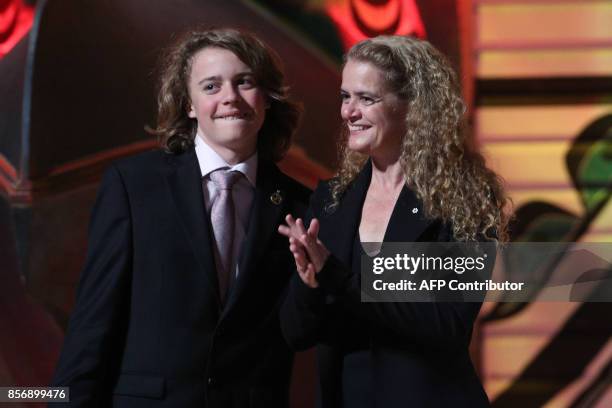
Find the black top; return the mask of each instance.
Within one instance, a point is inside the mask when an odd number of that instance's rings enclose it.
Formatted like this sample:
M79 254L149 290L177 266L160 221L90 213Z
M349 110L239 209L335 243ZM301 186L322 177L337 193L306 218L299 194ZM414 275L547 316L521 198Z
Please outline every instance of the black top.
M364 408L374 408L372 369L371 342L371 336L368 329L364 330L363 323L360 328L359 321L353 320L353 325L356 332L360 334L351 338L347 343L343 344L342 389L342 399L345 407ZM356 232L352 252L353 252L351 269L355 275L361 273L361 256L367 256L360 241L360 235Z

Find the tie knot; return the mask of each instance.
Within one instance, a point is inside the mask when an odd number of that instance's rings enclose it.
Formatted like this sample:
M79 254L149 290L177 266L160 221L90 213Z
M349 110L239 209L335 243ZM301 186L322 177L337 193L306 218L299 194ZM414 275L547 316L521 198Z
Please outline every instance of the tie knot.
M242 173L238 171L231 171L227 169L219 169L210 173L210 178L217 187L222 190L231 190L236 181L239 179Z

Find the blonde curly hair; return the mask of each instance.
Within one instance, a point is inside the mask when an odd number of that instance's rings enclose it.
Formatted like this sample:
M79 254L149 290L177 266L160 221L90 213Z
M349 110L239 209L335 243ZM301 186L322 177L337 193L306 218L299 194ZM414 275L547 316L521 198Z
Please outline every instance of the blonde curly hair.
M354 44L345 57L345 64L348 60L370 63L381 71L389 89L408 104L408 112L406 117L407 131L402 140L400 160L407 182L422 202L426 217L451 223L455 239L462 241L494 240L507 241L507 218L503 210L508 201L500 178L486 166L483 156L469 145L463 130L465 109L456 75L445 57L427 41L401 36L380 36ZM347 127L343 126L340 148L340 165L337 175L331 182L331 200L327 207L328 211L337 206L343 194L365 164L367 157L347 148Z

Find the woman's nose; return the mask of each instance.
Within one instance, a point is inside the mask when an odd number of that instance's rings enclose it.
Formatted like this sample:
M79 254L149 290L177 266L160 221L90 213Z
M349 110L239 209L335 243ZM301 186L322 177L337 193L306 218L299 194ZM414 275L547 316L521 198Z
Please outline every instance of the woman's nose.
M357 118L360 116L360 112L358 108L352 100L348 100L348 101L343 102L341 108L341 115L344 120L348 120Z

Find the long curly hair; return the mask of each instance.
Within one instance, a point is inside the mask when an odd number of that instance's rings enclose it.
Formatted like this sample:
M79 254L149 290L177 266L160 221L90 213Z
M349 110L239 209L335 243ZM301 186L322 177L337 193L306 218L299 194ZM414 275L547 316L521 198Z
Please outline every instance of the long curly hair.
M231 51L243 62L252 69L257 84L265 93L269 103L264 122L258 134L257 148L260 157L277 162L284 156L290 145L301 114L301 106L288 99L288 88L284 82L284 76L278 55L254 35L242 30L226 28L222 29L198 30L187 31L167 50L162 59L161 73L157 100L158 108L157 123L155 128L148 131L157 136L165 150L171 153L181 153L193 146L197 130L197 120L189 117L188 113L191 103L188 88L193 59L196 53L207 47L215 47Z
M345 57L345 64L348 60L370 63L381 71L388 88L409 106L406 117L407 133L402 137L400 162L408 184L422 201L426 217L451 223L455 239L462 241L492 240L507 241L507 217L504 213L504 207L508 201L500 178L486 166L483 156L468 144L464 130L465 107L456 75L446 58L427 41L401 36L380 36L354 44ZM347 146L348 129L344 125L339 149L340 163L337 175L331 182L331 200L326 207L330 210L337 207L343 194L363 167L367 159L364 155L350 150Z

